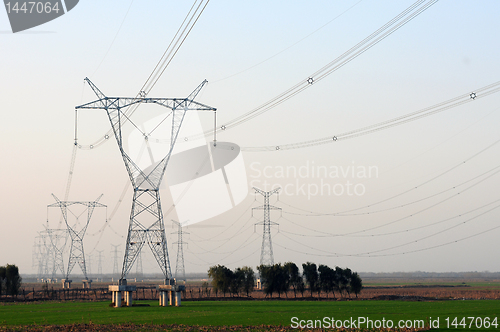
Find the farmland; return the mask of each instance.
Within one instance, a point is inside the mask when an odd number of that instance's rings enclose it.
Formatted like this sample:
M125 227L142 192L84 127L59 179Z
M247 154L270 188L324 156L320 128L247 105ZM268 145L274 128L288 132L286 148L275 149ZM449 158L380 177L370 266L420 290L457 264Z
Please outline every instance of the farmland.
M46 301L30 300L29 289L36 289L34 285L25 284L26 302L3 302L0 306L0 331L138 331L162 331L166 330L179 331L240 330L251 331L286 330L291 329L293 316L305 326L307 321L323 320L325 316L330 319L341 320L355 319L366 317L372 320L410 321L423 320L428 328L429 320L439 318L440 330L446 327L446 317L451 324L456 316L458 324L463 317L480 317L478 322L483 322L485 318L494 319L500 311L500 283L496 280L394 280L384 279L382 280L366 280L365 287L357 299L353 296L335 294L335 299L331 294L313 293L313 298L308 290L303 294L291 291L278 298L276 293L271 300L261 291L255 290L248 296L215 295L210 289L202 288L202 282L192 281L187 284L187 290L181 307L159 307L157 300L141 299L140 291L135 302L138 306L123 308L111 308L109 300L94 299L90 296L88 300L80 301ZM146 298L154 298L153 286L155 281L136 283L140 287L149 287L149 291L143 292ZM466 331L485 330L476 328L473 323ZM107 283L97 283L93 286L104 288ZM487 330L498 330L493 325ZM56 291L59 285L54 284ZM109 294L103 294L105 299Z
M108 302L78 302L74 301L60 302L52 301L44 302L7 304L0 307L0 330L26 330L29 324L32 329L50 325L93 324L97 326L115 324L132 324L136 326L143 324L164 325L179 324L193 326L257 326L266 325L290 327L294 316L299 320L322 320L326 317L342 320L356 319L366 317L372 320L391 320L395 322L402 320L406 321L423 320L428 324L429 318L440 318L440 328L445 327L445 318L480 317L496 317L500 311L500 301L490 300L446 301L379 301L375 300L339 301L296 301L273 300L269 301L185 301L181 307L159 307L156 301L141 301L142 306L137 306L126 308L111 308ZM472 328L467 331L473 331L478 329Z

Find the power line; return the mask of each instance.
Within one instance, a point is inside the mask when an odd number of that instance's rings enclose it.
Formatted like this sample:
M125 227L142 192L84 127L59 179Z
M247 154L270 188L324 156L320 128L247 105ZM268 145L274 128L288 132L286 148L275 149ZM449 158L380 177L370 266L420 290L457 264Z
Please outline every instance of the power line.
M227 122L215 131L224 131L235 127L248 121L277 106L320 81L335 71L351 61L393 33L419 15L439 0L418 0L398 15L360 42L337 58L306 78L302 80L292 87L273 98L250 111ZM205 135L210 135L214 132L211 130L205 132Z
M380 254L374 255L374 253L390 250L419 242L422 240L429 238L460 226L488 213L500 207L500 205L498 205L484 212L465 221L438 232L426 236L403 244L379 250L376 250L363 253L353 254L344 254L331 252L315 248L294 240L287 236L281 232L280 234L285 237L294 242L314 250L320 251L327 254L315 254L299 251L293 248L283 246L278 243L274 243L280 247L287 250L307 255L327 257L340 257L344 256L355 257L381 257L401 255L429 250L445 246L488 233L499 228L500 226L496 226L480 232L461 238L436 245L413 250L396 253L386 254Z
M415 216L431 209L441 204L459 196L464 192L478 185L496 174L500 173L500 171L497 171L484 178L464 189L460 192L458 192L439 201L429 206L423 208L417 211L405 216L392 221L388 222L375 226L356 231L353 231L335 235L333 233L332 236L352 236L358 234L392 225L405 220L415 217Z
M382 233L371 234L361 235L352 235L349 237L375 237L392 235L405 233L406 234L412 231L426 228L435 226L454 219L460 218L469 214L475 212L500 201L500 198L489 203L483 205L479 207L469 210L448 218L442 219L438 221L427 224L401 230ZM334 234L330 233L309 228L302 225L298 223L294 222L287 218L283 217L281 218L295 225L313 232L319 233L322 235L315 235L298 233L282 230L280 232L297 236L306 237L312 237L321 238L343 236L345 235L341 234Z
M314 34L322 29L349 11L364 0L360 0L354 4L338 15L312 32L307 35L291 45L269 57L247 68L225 77L211 82L213 84L233 77L252 69L270 60L297 45Z
M409 206L435 197L450 191L457 189L457 188L475 180L479 178L500 168L500 164L491 169L465 181L461 183L436 193L414 200L410 202L386 208L377 210L368 211L368 212L353 213L345 214L347 213L315 214L302 214L284 211L283 213L293 215L305 216L310 217L333 216L340 217L353 216L368 215L372 215L378 213L385 212ZM282 201L282 203L290 207L295 208L295 207ZM484 180L498 173L498 171L485 178ZM483 180L482 180L475 184L480 184ZM464 191L468 189L467 187Z
M451 109L498 92L500 91L500 82L496 82L487 86L481 88L471 93L470 92L432 106L400 116L374 124L353 130L321 138L295 143L278 145L255 147L242 147L241 150L251 152L265 152L296 149L321 145L359 137L404 124Z
M134 0L131 0L131 1L126 12L114 37L102 59L95 70L92 74L91 76L93 77L100 67L106 58L112 47L121 30L124 23L128 15Z
M500 138L489 145L465 159L442 172L435 176L421 183L395 195L389 197L375 202L370 204L359 207L338 212L328 213L320 213L306 210L301 208L295 207L290 205L285 202L282 203L293 208L310 213L308 214L297 214L302 216L329 216L342 215L351 212L357 211L384 203L406 194L422 187L460 167L472 160L493 147L499 143ZM483 174L490 172L496 169L497 167L491 169ZM284 212L290 214L296 214L295 213Z
M178 30L160 59L138 93L136 94L135 98L143 98L147 96L161 77L181 47L195 25L208 4L210 0L195 0L192 6ZM87 150L97 148L106 142L113 134L113 130L109 130L93 143L88 145L78 145L79 148ZM124 115L129 117L136 111L140 104L135 104Z

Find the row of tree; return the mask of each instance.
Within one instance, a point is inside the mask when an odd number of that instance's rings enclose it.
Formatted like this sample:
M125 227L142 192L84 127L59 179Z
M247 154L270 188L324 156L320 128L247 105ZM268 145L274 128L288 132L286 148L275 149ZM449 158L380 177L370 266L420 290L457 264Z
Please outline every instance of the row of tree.
M312 297L314 292L320 293L323 292L327 295L331 292L334 298L336 292L342 297L353 293L357 296L360 292L362 288L362 280L359 275L348 268L343 269L337 266L333 269L325 265L316 266L316 264L309 262L302 264L303 272L302 277L299 273L299 270L295 263L289 262L283 265L279 264L275 264L271 266L262 265L258 267L262 284L266 295L271 295L276 292L280 297L282 292L286 295L289 289L292 288L294 292L294 297L299 292L303 295L307 285Z
M234 295L245 294L248 296L253 289L255 280L255 275L252 268L245 266L241 268L238 268L233 271L224 266L218 265L209 268L208 273L209 277L212 278L212 285L217 297L219 292L223 293L225 297L228 292Z
M0 266L0 295L18 295L21 285L22 278L20 276L18 266L14 265L7 264L6 266Z
M331 268L325 265L316 266L316 264L309 262L302 264L303 274L301 275L296 264L291 261L282 265L281 263L272 265L261 265L257 267L260 276L260 280L266 296L272 296L276 292L280 298L283 293L287 296L287 292L292 288L296 298L298 292L303 295L307 287L313 297L314 292L320 293L323 292L327 295L331 292L334 298L336 293L343 297L347 294L350 296L352 292L357 296L360 292L362 288L362 281L359 275L347 268L343 269L339 267ZM255 275L253 270L249 267L238 268L233 271L224 266L218 265L210 267L208 274L212 281L212 285L216 295L220 292L224 294L229 293L234 295L245 294L248 296L253 289L255 281Z

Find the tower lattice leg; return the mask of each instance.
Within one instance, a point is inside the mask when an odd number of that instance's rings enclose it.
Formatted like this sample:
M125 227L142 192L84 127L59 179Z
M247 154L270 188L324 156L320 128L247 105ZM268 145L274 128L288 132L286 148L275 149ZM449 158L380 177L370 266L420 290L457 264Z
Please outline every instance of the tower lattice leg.
M151 189L135 189L134 195L128 233L121 279L125 279L130 271L142 248L146 242L151 249L166 279L171 278L171 273L164 225L160 199L159 190ZM143 224L149 224L152 225L146 228Z

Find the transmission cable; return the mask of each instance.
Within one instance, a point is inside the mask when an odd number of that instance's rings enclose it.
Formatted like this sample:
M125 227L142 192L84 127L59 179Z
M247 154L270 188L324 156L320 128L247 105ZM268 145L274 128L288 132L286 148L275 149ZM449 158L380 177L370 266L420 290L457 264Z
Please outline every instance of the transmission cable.
M390 225L394 224L406 219L414 217L416 215L431 209L454 198L458 196L464 192L476 186L485 181L496 174L500 173L500 171L496 171L483 179L467 187L460 192L458 192L440 201L417 211L411 214L401 218L379 225L358 231L350 232L342 234L343 236L350 235L358 234L377 229Z
M493 147L500 142L500 139L494 142L486 147L482 149L466 159L451 167L442 172L428 180L425 181L409 189L397 194L387 198L368 205L362 206L357 208L346 210L340 212L328 213L319 213L312 211L305 210L288 204L282 201L282 203L293 208L310 213L308 214L299 214L305 216L327 216L338 215L361 210L366 208L375 206L401 196L414 190L418 189L427 184L443 176L457 168L465 164L479 155Z
M186 39L208 4L210 0L199 0L195 0L192 6L175 35L153 70L137 94L135 98L143 98L147 96L156 84L163 74L183 44ZM106 134L92 144L88 145L79 145L79 149L91 149L99 147L107 141L113 134L111 128ZM128 116L130 118L140 105L140 103L130 107L123 114Z
M243 73L252 69L270 60L292 48L303 41L322 29L349 11L364 0L360 0L354 4L338 15L301 39L291 45L269 57L247 68L223 78L212 81L211 84L213 84L233 77Z
M438 202L405 216L398 219L375 226L367 228L360 230L343 233L335 234L330 233L322 232L321 233L329 235L329 237L339 237L348 236L361 237L380 236L371 234L365 235L364 234L360 235L359 234L391 225L413 217L421 213L431 209L462 194L466 191L476 186L492 177L500 172L499 170L489 175L459 192L456 193ZM307 229L319 232L319 231L307 228ZM291 221L285 218L285 220ZM305 228L307 227L302 226L301 227Z
M385 236L411 232L412 231L430 227L435 226L454 219L460 218L468 214L475 212L500 201L500 199L496 200L471 210L466 211L454 216L424 225L414 227L402 230L383 233L372 234L352 236L355 237L372 237ZM335 234L330 233L309 228L283 217L287 221L295 225L308 230L318 233L323 235L314 235L297 233L284 230L279 231L281 232L297 236L306 237L317 237L315 238L331 237L338 236Z
M451 109L498 92L500 91L500 82L496 82L487 86L481 88L471 93L470 92L432 106L413 112L371 125L342 133L312 140L289 144L257 147L242 147L241 151L256 152L274 151L296 149L320 145L358 137L370 134L404 124Z
M354 216L374 214L393 210L409 206L418 203L422 202L431 198L433 198L449 191L456 189L461 186L473 181L479 178L484 175L489 173L499 168L500 168L500 165L499 165L485 172L459 184L446 189L439 192L410 202L395 206L382 209L365 212L344 214L345 213L341 213L331 214L328 216ZM315 216L313 215L307 215L284 211L283 213L287 214L305 216ZM326 216L324 215L316 215L319 216ZM289 204L285 204L289 206Z
M500 226L496 226L486 230L462 238L437 245L405 252L400 253L386 254L372 255L375 253L397 248L411 244L416 243L424 239L426 239L458 227L490 212L500 207L500 205L496 205L496 206L484 212L465 221L450 227L446 229L406 243L401 245L394 246L392 247L374 251L370 251L365 253L351 254L346 254L334 253L319 249L306 245L291 238L280 232L281 235L294 242L314 250L327 253L328 254L314 254L306 253L295 250L292 248L285 247L280 245L275 242L274 244L285 249L304 254L309 255L317 256L334 257L346 256L353 257L374 257L391 256L400 255L422 251L432 249L459 242L476 236L481 235L494 230L500 228Z
M418 0L413 4L373 33L340 56L317 71L282 93L254 109L229 121L219 128L214 130L218 131L231 129L254 118L255 117L275 107L311 86L315 83L322 80L335 71L351 61L393 33L437 2L439 0ZM213 130L207 130L204 134L208 136L213 134Z

